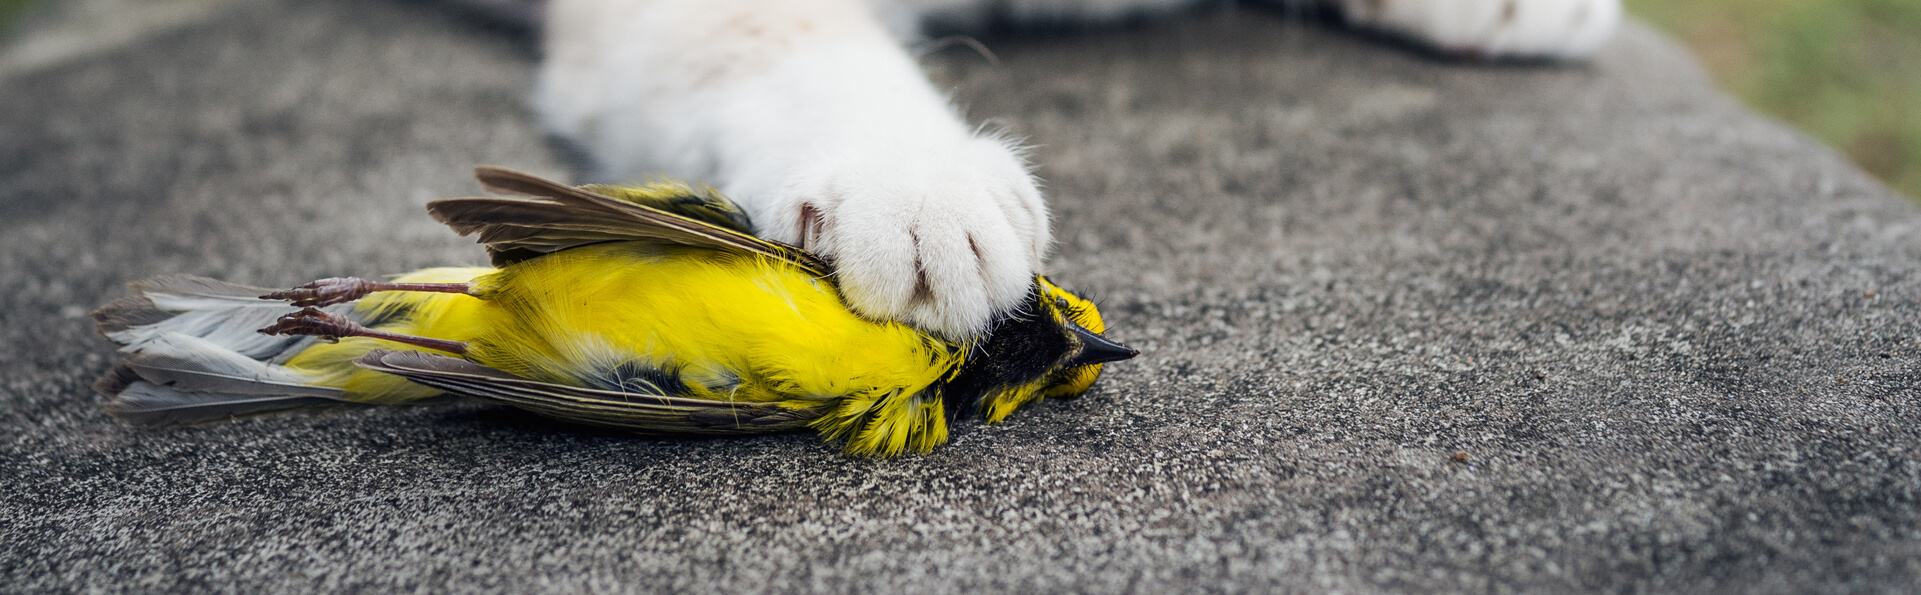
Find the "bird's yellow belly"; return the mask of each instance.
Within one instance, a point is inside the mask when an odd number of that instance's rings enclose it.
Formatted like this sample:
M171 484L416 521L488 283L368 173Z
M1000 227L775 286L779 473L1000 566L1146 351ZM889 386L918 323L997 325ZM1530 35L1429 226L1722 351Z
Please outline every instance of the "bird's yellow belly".
M478 298L458 294L382 293L363 300L357 311L382 321L381 328L395 332L469 342L468 359L527 378L615 390L662 393L718 399L784 402L798 407L820 405L853 393L917 392L946 373L954 356L947 345L898 324L870 322L846 309L832 284L786 264L698 249L625 242L580 247L521 262L500 269L428 269L397 279L406 282L473 281ZM384 376L362 372L345 380L350 393L363 400L402 400L431 394ZM349 338L331 350L343 352L322 358L337 365L372 347L396 347L381 341Z

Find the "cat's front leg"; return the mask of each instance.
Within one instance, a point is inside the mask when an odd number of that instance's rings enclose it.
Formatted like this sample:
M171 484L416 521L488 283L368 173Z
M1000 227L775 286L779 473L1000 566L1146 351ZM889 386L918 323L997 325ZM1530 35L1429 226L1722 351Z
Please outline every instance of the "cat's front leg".
M611 182L662 174L713 184L747 208L764 237L803 246L833 261L843 295L856 311L873 318L903 321L952 338L969 337L1024 300L1049 243L1048 217L1037 186L1013 144L967 126L865 4L857 0L556 0L548 13L546 50L536 105L551 129L583 146Z
M1405 36L1449 54L1477 57L1583 58L1598 50L1612 35L1622 16L1621 0L1340 0L1346 19L1355 26L1383 30Z

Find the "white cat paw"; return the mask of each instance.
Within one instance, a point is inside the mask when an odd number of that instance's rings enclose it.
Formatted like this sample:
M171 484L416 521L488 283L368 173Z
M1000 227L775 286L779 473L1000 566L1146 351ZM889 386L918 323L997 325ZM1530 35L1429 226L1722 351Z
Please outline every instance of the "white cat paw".
M1022 301L1040 268L1049 240L1048 216L1036 183L1017 153L1006 142L976 137L959 143L900 146L865 146L857 151L825 156L794 169L770 209L756 215L762 235L801 246L832 261L843 296L854 310L870 318L900 321L954 340L973 336Z
M1409 37L1447 53L1478 57L1582 58L1592 54L1611 38L1621 19L1621 0L1342 0L1349 21L1359 27L1383 30Z

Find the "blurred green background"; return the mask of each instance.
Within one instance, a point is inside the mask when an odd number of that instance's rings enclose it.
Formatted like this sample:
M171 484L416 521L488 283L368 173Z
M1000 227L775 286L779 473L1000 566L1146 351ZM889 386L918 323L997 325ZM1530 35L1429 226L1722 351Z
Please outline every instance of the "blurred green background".
M1625 0L1630 13L1674 35L1693 47L1724 87L1760 111L1782 119L1843 150L1865 169L1910 197L1921 197L1921 0Z
M8 25L12 22L13 18L29 4L37 2L39 0L0 0L0 38L6 34Z
M1624 0L1632 14L1680 38L1695 49L1724 87L1761 111L1788 122L1846 152L1865 169L1911 197L1921 197L1921 0ZM28 5L43 0L0 0L0 31Z

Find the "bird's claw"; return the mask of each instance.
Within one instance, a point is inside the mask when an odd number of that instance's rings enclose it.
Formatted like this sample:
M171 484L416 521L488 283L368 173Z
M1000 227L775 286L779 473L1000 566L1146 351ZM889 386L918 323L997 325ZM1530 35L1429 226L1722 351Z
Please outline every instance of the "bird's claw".
M313 336L328 342L337 342L340 337L356 336L361 329L358 325L342 316L326 312L310 306L298 311L281 316L274 324L258 330L262 334L292 336Z
M374 283L364 279L352 278L326 278L289 289L270 293L261 297L261 299L290 301L294 306L311 307L322 307L355 301L373 292L376 288Z

